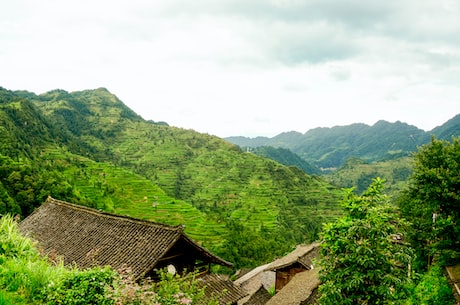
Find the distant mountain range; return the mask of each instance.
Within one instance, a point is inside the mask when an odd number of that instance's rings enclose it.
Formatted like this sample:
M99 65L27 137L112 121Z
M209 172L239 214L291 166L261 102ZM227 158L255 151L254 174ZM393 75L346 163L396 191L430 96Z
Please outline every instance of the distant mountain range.
M311 166L320 168L323 170L340 168L351 156L367 162L389 160L409 155L412 152L416 151L419 146L428 143L433 135L438 139L451 140L453 136L460 136L460 113L444 124L426 132L414 126L399 121L392 123L382 120L371 126L360 123L329 128L317 128L309 130L304 134L294 131L282 133L272 138L264 137L249 138L238 136L225 138L226 140L243 148L257 148L255 152L260 151L260 147L271 147L288 149L298 155Z

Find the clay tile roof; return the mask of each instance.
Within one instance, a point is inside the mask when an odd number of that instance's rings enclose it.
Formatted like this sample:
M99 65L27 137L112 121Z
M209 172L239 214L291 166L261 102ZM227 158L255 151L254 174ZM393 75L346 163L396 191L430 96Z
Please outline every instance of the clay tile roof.
M267 303L271 298L272 297L269 292L265 289L263 285L260 285L259 289L258 289L250 296L246 302L245 302L241 304L248 305L263 305Z
M205 297L209 300L215 297L218 297L220 305L235 304L239 300L246 296L247 294L244 290L237 286L230 280L226 276L215 274L207 274L199 278L200 285L206 286L205 291ZM206 305L204 302L202 305Z
M299 263L307 269L311 269L312 261L311 259L317 255L319 248L319 243L313 243L308 245L298 245L295 250L283 257L272 262L265 270L270 271L277 270L291 265L295 263Z
M214 255L194 242L184 234L182 226L171 226L112 214L50 198L19 224L21 232L27 234L38 242L44 253L49 255L53 253L63 257L65 265L75 263L82 269L96 265L104 266L109 264L114 270L126 265L132 269L134 277L138 279L154 268L157 263L178 240L183 240L200 253L203 258L211 263L219 264L231 267L231 263L225 261Z
M320 283L318 272L318 268L301 272L295 275L293 279L277 293L265 304L268 305L277 305L281 304L286 305L297 305L302 304L312 296L314 292L318 287Z

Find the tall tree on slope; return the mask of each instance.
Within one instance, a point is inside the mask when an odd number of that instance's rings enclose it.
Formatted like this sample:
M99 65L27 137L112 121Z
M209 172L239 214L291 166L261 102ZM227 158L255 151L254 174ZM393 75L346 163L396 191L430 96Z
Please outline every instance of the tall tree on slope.
M389 304L404 295L404 287L410 280L410 265L413 257L411 248L403 242L404 238L402 231L408 224L398 215L386 196L382 194L383 186L383 180L377 178L361 196L355 194L352 188L348 190L342 203L347 213L336 221L325 225L322 235L323 241L320 254L320 278L322 283L319 289L321 295L320 304L327 305L356 304Z

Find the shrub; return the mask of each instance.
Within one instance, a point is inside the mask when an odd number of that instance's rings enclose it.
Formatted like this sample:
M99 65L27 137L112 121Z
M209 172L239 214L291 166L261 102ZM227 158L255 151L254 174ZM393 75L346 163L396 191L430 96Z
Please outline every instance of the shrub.
M441 267L434 265L428 272L424 274L420 281L414 289L410 299L407 301L406 305L440 305L438 304L447 305L454 304L455 300L453 296L452 291L442 271Z
M99 305L112 304L114 303L112 299L108 297L109 288L113 285L115 274L110 268L106 267L107 268L95 268L81 271L79 270L73 270L69 272L61 279L57 282L51 281L46 288L44 292L44 300L46 304L92 305Z
M25 237L20 234L17 224L13 217L10 215L5 215L0 220L0 262L6 258L10 258L29 257L38 258L38 252L33 243L30 239Z
M119 276L112 292L112 298L117 305L148 305L152 304L159 305L190 305L195 304L218 305L218 296L211 297L206 299L204 292L206 288L197 281L196 277L196 273L190 273L180 276L171 274L164 270L157 271L160 281L155 283L147 279L139 283L135 281L129 268L121 268L118 272Z

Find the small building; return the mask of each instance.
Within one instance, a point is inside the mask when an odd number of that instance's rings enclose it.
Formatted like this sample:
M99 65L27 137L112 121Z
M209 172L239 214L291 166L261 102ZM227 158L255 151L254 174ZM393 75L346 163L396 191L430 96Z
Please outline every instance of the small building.
M318 269L313 269L309 270L305 270L294 275L290 282L287 284L266 303L266 305L304 305L317 304L318 298L318 289L320 282L318 273Z
M247 296L243 298L238 301L238 305L261 305L266 303L266 302L271 296L267 290L274 289L275 283L275 275L276 275L274 271L264 271L270 264L270 263L255 268L248 272L243 275L234 281L234 284L242 288L247 292Z
M103 212L83 206L73 204L50 198L19 224L20 231L38 242L40 248L44 255L61 257L66 265L75 264L81 268L110 265L115 270L125 266L131 269L136 280L146 276L155 277L155 269L167 268L181 273L183 270L207 273L211 264L216 264L232 268L232 264L218 257L196 243L185 234L182 226L171 226Z
M268 265L265 269L265 271L273 271L276 273L275 288L275 292L279 292L285 286L299 273L308 270L314 269L313 259L317 257L319 252L319 243L313 243L309 245L298 245L295 250L283 257L274 261Z

